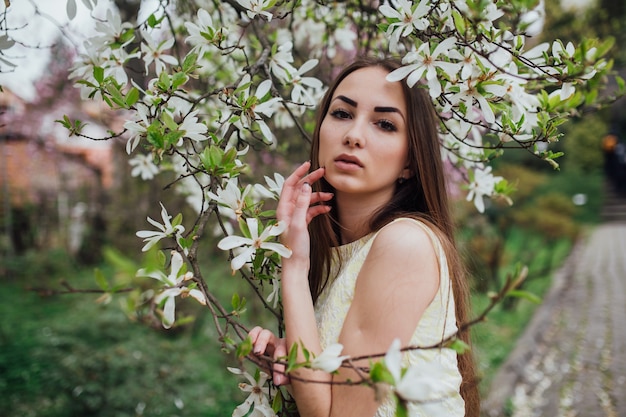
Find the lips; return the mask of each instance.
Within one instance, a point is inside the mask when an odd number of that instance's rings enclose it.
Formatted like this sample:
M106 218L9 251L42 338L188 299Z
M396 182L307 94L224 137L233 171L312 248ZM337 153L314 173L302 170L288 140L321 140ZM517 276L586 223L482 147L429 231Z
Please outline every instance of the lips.
M359 167L363 167L363 165L360 160L356 157L351 155L345 154L341 154L341 155L336 158L335 157L335 162L343 163L348 164L353 164Z

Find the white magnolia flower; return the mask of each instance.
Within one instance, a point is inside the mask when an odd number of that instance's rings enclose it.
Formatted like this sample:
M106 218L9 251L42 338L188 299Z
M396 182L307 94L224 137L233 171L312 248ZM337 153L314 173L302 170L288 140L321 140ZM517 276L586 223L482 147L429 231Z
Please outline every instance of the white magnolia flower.
M177 131L183 132L183 135L181 139L185 137L197 141L203 141L209 139L206 135L208 129L207 125L201 122L198 122L198 118L196 116L200 110L195 110L187 115L184 119L182 123L178 127Z
M149 108L142 103L138 103L136 106L136 112L137 120L133 121L125 121L124 128L126 129L132 134L126 144L126 152L130 155L138 145L142 137L147 133L147 129L150 124L148 117Z
M260 184L255 184L255 190L264 198L277 199L281 194L285 179L280 173L274 173L274 179L267 176L263 176L269 188L266 188Z
M465 116L469 121L477 121L477 116L482 115L486 122L491 123L495 123L495 114L483 92L479 92L476 80L470 79L459 85L460 91L454 94L449 97L450 102L454 105L458 105L461 101L465 104L466 110ZM501 97L507 93L507 88L499 84L485 83L480 86L484 92L497 97ZM480 113L475 113L479 109ZM478 109L475 104L476 101Z
M385 365L393 377L395 382L393 390L400 399L410 402L418 402L429 411L427 415L433 417L446 416L447 412L442 405L442 400L448 396L454 394L453 388L446 383L446 376L444 367L438 362L434 361L425 362L410 366L403 374L402 369L402 354L400 350L400 339L395 339L392 343L384 358Z
M573 83L571 82L567 82L565 83L564 83L559 91L560 97L561 100L565 100L572 96L575 92L575 88Z
M527 51L522 54L522 57L529 60L538 66L544 65L545 63L544 53L548 51L550 47L549 43L546 42L539 44Z
M217 194L209 191L207 194L211 199L232 210L235 214L237 219L239 219L243 213L245 206L245 200L251 189L251 185L246 186L243 192L239 189L237 178L229 178L224 188L217 190Z
M439 68L449 75L453 76L458 72L459 66L458 64L436 59L440 56L446 57L450 50L456 45L456 38L447 38L436 46L432 52L428 42L422 44L417 51L410 52L403 58L402 63L407 65L400 67L387 75L387 81L398 81L407 78L408 87L412 87L425 75L431 97L436 98L440 96L442 91L441 82L437 74L437 68Z
M111 51L106 57L107 59L104 65L104 78L111 77L124 86L128 83L128 75L126 72L125 66L131 59L140 57L140 52L128 53L124 48L119 48Z
M293 43L290 41L286 41L279 46L269 60L269 67L272 74L285 83L289 78L289 74L295 71L292 65L293 61L294 61L292 53Z
M99 84L95 80L93 73L94 67L105 67L105 59L92 45L90 41L85 41L83 49L84 49L85 53L80 53L77 58L73 67L71 68L71 72L68 76L69 79L74 79L83 80L95 85ZM75 84L80 90L81 99L86 100L91 99L90 96L95 92L93 99L98 100L102 98L100 91L94 89L94 88L81 83L79 84Z
M317 102L316 91L322 88L323 84L319 79L312 77L304 77L303 75L315 67L320 62L316 59L310 59L303 64L296 72L290 74L290 82L293 86L291 94L291 99L295 102L310 106L314 106ZM311 88L314 91L310 91Z
M242 375L247 379L249 383L240 383L239 388L244 392L250 393L246 400L233 411L232 417L275 417L276 415L273 411L269 401L269 387L266 387L265 385L269 377L265 372L260 372L258 381L249 373L237 368L228 367L227 369L234 374L238 375ZM249 414L251 407L254 407L253 411Z
M266 300L268 303L272 303L272 307L275 308L277 307L280 299L280 281L274 278L271 280L272 284L272 289L271 293L267 296Z
M229 236L225 237L218 243L218 247L223 250L229 250L240 247L245 248L236 256L231 260L231 267L233 271L238 270L247 262L251 262L255 255L257 249L263 249L273 251L286 258L291 256L291 250L279 243L275 242L267 242L268 239L279 235L285 230L285 224L281 222L271 225L264 229L260 235L258 229L258 219L249 217L246 221L249 231L251 237Z
M483 25L486 30L493 26L493 21L498 19L504 15L504 11L497 7L495 3L490 2L482 11L482 17L481 15ZM489 23L486 25L483 23Z
M244 103L248 103L249 107L239 110L239 119L232 124L240 129L251 130L254 123L257 124L263 136L268 143L274 143L273 135L270 129L264 121L263 116L268 118L272 116L274 112L281 100L281 97L273 97L265 99L270 91L272 84L271 80L267 79L260 83L256 89L255 93L251 95L250 90L250 86L241 91L239 101ZM240 88L252 82L249 74L245 74L238 86ZM224 132L229 131L230 123L226 122L221 130ZM249 100L255 100L254 105ZM233 113L228 118L229 121L232 117Z
M96 21L96 31L100 33L100 36L95 36L91 38L94 47L101 52L113 44L119 41L122 33L128 29L132 28L132 25L128 22L122 23L121 17L118 8L108 8L105 21ZM134 39L133 35L123 44L118 47L122 49Z
M145 63L145 70L147 74L149 66L154 62L155 66L155 71L158 76L165 68L165 64L175 65L179 62L173 56L163 53L170 49L174 44L175 38L173 37L163 40L158 43L154 40L149 32L142 32L143 41L141 45L141 50L143 54L143 59Z
M326 56L331 59L335 57L337 53L337 46L346 51L353 51L355 48L355 42L357 38L356 33L352 30L348 28L339 28L334 31L334 33L328 38L328 42L326 46Z
M473 170L473 179L469 186L469 191L466 199L469 201L473 200L476 208L480 213L483 213L485 208L483 198L485 196L493 196L495 185L503 179L499 176L495 176L491 173L492 167L490 166L483 169L477 168Z
M450 56L455 58L462 62L461 71L461 79L466 80L473 76L477 76L480 72L480 68L477 63L476 55L475 51L471 48L465 46L463 56L456 50L450 50Z
M246 9L246 14L250 19L254 19L257 15L261 15L266 17L270 22L273 16L270 12L264 10L268 8L275 2L272 0L237 0L238 3Z
M324 372L331 373L337 370L341 365L343 361L350 356L339 356L343 348L343 345L338 343L328 345L320 355L316 356L311 363L311 368L324 371Z
M390 38L390 44L393 49L396 49L400 38L408 36L413 30L422 31L428 27L429 21L425 16L428 14L430 7L430 0L421 0L414 10L412 10L413 2L406 0L397 0L394 4L397 4L397 8L393 8L388 4L384 4L379 7L379 11L388 18L395 19L399 21L390 24L386 32L386 36Z
M186 42L194 45L193 48L198 50L199 55L203 55L207 51L210 44L216 34L216 30L213 25L213 21L211 15L206 10L202 8L198 10L197 17L198 25L191 22L186 22L184 23L190 36L185 39Z
M164 328L169 329L173 324L175 320L175 297L180 296L190 296L195 299L201 304L206 305L206 299L201 291L197 289L190 289L184 286L183 283L192 279L194 275L190 272L181 274L184 263L182 256L177 252L173 251L171 261L171 270L170 274L166 276L162 271L148 271L142 268L137 272L137 276L144 276L156 279L163 283L167 288L154 298L157 305L165 300L163 311L163 316L162 323Z
M527 82L523 77L518 76L518 68L515 62L511 62L503 67L505 72L494 77L494 80L503 81L503 84L506 89L506 93L505 97L511 105L511 112L510 117L516 123L522 121L521 131L531 131L537 122L537 111L540 106L540 102L536 94L529 93L524 86ZM515 139L520 139L523 137L516 134Z
M306 107L302 105L292 103L283 101L281 106L277 106L276 111L272 118L274 125L277 129L283 129L290 128L296 126L294 121L294 117L298 117L302 115L306 111Z
M181 237L185 230L184 226L180 225L173 226L171 222L171 217L167 212L162 203L160 203L162 209L161 214L163 224L161 224L147 216L148 222L160 230L157 231L149 231L145 230L136 232L136 236L142 238L146 243L142 249L143 253L147 251L162 239L174 235L177 240Z
M131 171L131 176L135 177L140 176L144 180L149 180L159 173L159 167L153 163L153 156L150 154L140 154L129 160L129 164L134 167Z

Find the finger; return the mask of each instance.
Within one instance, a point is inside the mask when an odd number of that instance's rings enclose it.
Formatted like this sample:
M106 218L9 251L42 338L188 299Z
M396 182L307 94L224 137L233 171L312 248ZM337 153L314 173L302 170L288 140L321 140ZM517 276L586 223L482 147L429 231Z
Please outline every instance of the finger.
M284 193L292 193L294 189L298 184L303 177L305 177L310 167L310 162L306 161L297 168L294 171L284 182L280 198L287 197Z
M276 213L279 220L290 223L290 218L297 196L297 189L299 186L301 180L306 174L310 166L310 162L307 161L299 166L284 182L280 195L279 202Z
M325 173L325 169L324 167L320 167L307 175L302 179L302 181L307 182L311 184L313 184L319 180L323 177Z
M308 225L311 221L311 220L319 215L328 213L331 209L331 206L322 205L318 205L312 207L308 210L306 220Z
M311 198L311 204L316 204L316 203L329 201L334 197L334 193L326 192L313 192Z
M275 363L273 369L273 380L274 384L278 386L288 383L289 381L288 377L285 374L285 370L286 368L284 364ZM274 354L274 359L276 360L287 355L286 346L284 342L277 344Z
M300 187L300 191L297 196L296 203L292 216L292 222L291 224L296 226L296 228L301 228L306 229L307 221L307 214L310 208L312 190L310 183L305 183Z
M254 344L259 334L263 329L263 328L259 326L255 326L248 334L248 335L251 339L253 344Z
M274 351L274 347L273 342L274 336L272 332L265 329L261 329L253 340L253 354L260 355L264 353L272 355Z

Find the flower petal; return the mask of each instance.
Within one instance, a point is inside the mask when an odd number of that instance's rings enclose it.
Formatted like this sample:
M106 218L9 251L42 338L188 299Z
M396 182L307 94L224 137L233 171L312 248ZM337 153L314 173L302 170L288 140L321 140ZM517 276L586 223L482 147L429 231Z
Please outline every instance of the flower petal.
M251 239L239 236L228 236L221 239L217 246L223 250L229 250L237 247L254 244Z

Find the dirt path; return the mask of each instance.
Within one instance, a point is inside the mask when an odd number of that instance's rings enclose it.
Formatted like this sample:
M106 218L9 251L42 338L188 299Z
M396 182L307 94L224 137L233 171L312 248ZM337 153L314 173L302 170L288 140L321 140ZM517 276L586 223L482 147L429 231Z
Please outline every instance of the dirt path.
M626 417L626 215L626 203L614 201L605 222L594 229L587 238L579 243L555 278L553 286L511 355L494 379L491 391L483 406L484 414L491 417L509 416L520 417Z

